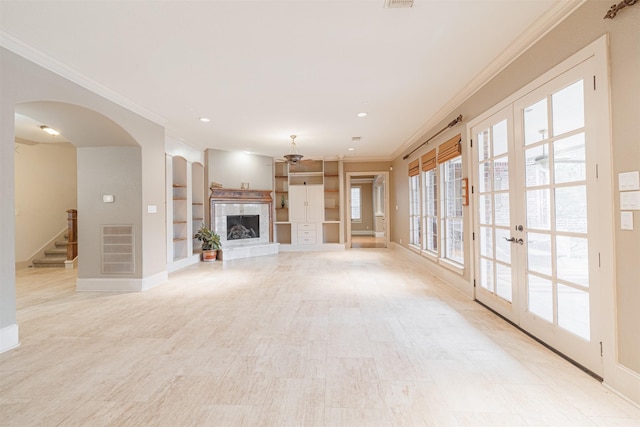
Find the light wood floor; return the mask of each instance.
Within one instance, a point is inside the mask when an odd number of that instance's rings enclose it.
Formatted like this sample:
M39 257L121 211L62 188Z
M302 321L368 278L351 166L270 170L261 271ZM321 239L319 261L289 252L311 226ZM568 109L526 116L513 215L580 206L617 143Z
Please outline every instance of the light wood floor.
M367 236L359 235L352 235L351 240L352 248L386 248L386 242L384 237Z
M19 272L17 294L21 347L0 355L0 426L395 426L639 426L640 410L603 387L600 383L433 277L400 250L375 249L328 253L289 253L252 259L202 264L170 275L170 282L143 293L75 293L75 272L43 270Z

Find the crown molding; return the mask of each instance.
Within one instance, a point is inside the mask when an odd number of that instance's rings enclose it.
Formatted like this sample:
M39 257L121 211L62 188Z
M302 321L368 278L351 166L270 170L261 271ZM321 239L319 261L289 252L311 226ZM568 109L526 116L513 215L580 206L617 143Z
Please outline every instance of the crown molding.
M435 114L430 118L405 142L391 155L394 160L422 139L427 132L451 115L456 114L455 110L464 102L531 47L572 13L588 0L559 0L536 21L530 26L459 92L454 96Z
M167 119L139 105L127 98L101 84L44 53L19 40L4 30L0 28L0 45L10 51L88 90L113 102L118 105L131 111L163 127L167 124Z

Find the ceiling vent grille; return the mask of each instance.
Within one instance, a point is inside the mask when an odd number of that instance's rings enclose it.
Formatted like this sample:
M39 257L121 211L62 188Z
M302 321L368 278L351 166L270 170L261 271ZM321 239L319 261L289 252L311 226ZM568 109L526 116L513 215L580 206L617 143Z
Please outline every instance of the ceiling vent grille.
M114 273L119 274L134 274L134 229L133 225L102 225L102 273L110 274Z
M413 0L385 0L385 6L388 8L409 8L413 6Z

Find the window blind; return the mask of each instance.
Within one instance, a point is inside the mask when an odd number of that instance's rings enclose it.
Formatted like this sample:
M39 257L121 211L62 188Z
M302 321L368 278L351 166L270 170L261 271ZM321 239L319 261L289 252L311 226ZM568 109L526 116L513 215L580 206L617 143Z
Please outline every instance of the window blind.
M419 167L419 159L417 159L409 163L408 168L408 173L409 177L419 175L420 168Z
M436 168L436 149L433 149L421 157L422 169L422 171L428 171Z
M437 162L442 163L449 160L454 158L462 154L461 145L461 135L459 134L454 137L439 146L438 151Z

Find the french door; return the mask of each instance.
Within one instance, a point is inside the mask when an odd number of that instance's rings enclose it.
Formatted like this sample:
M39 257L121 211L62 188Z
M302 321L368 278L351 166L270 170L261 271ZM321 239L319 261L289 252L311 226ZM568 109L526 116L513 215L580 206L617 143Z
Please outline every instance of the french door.
M599 290L598 217L596 186L597 174L594 130L597 120L593 115L593 65L587 60L535 89L471 128L473 143L475 263L476 298L513 322L597 374L602 374L601 354L596 303Z

